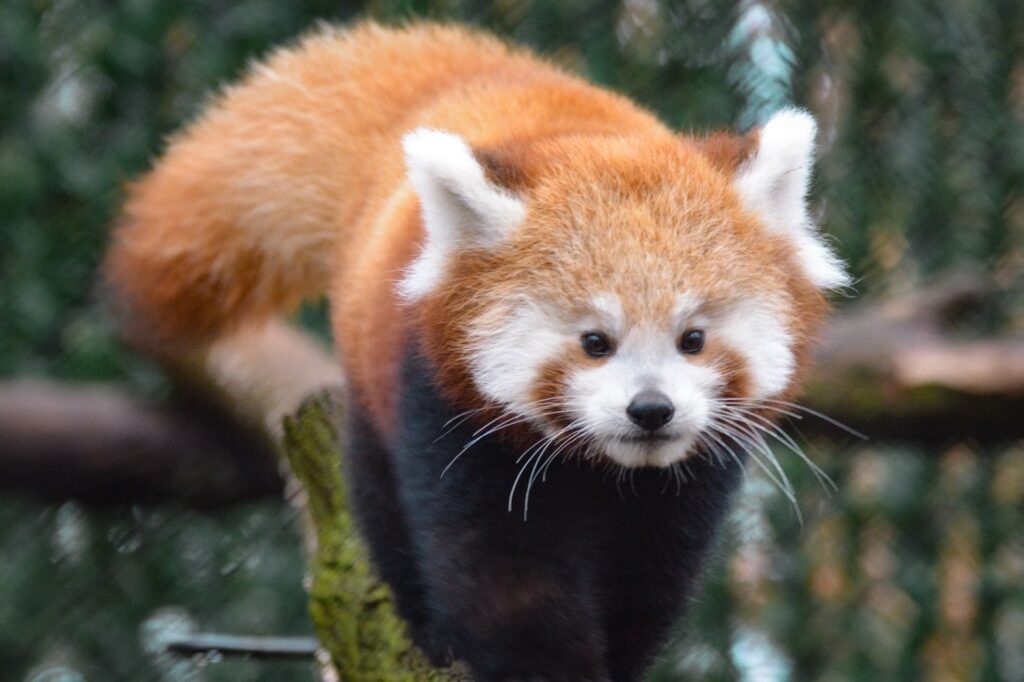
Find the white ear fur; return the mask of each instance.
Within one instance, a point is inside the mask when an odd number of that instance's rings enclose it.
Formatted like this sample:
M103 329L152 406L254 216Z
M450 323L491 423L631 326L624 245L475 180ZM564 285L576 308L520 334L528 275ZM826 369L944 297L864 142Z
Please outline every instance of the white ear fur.
M834 255L814 226L808 212L806 199L814 156L817 125L812 116L804 111L789 109L775 114L760 130L758 148L751 159L740 168L735 179L736 188L748 208L759 215L768 228L784 234L791 238L797 250L799 259L810 279L820 288L831 289L849 284L850 279L841 260Z
M500 243L525 218L526 208L522 201L487 179L483 168L466 142L458 135L433 129L419 128L405 135L402 141L408 177L420 200L426 239L421 253L408 269L399 289L404 298L414 300L432 291L443 278L450 255L462 249L492 247Z

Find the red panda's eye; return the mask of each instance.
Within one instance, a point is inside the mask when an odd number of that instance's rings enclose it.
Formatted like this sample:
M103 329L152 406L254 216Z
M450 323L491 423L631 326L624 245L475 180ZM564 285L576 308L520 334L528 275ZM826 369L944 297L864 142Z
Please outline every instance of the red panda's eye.
M592 357L603 357L611 354L611 345L607 337L603 334L599 332L589 332L582 335L581 340L581 344L585 352Z
M681 352L691 354L700 352L703 348L705 341L705 334L703 330L697 329L693 329L685 332L680 339L679 346Z

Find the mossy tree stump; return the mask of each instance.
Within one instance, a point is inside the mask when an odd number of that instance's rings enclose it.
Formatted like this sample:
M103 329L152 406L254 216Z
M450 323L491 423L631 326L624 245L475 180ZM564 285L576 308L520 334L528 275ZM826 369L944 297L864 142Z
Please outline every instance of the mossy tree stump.
M342 450L337 427L340 402L326 390L306 400L295 415L284 419L281 449L301 492L310 541L309 572L310 611L319 640L329 660L326 676L345 681L432 681L469 679L464 673L451 668L442 670L432 667L424 654L411 643L404 623L395 612L389 588L377 578L370 564L368 550L360 536L348 507L347 491L342 471Z

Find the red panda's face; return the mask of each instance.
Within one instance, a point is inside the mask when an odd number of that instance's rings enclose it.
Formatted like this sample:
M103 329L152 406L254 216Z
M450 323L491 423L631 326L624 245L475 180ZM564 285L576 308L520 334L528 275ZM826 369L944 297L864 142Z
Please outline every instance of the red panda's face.
M466 358L479 391L571 447L575 443L597 450L620 464L666 466L688 455L718 419L743 406L738 401L778 396L786 391L795 371L796 342L786 312L772 303L770 297L711 299L692 293L680 294L663 309L636 309L637 292L596 291L575 301L560 300L552 290L542 289L535 294L522 291L468 323Z
M537 441L546 458L577 451L602 455L624 466L669 466L696 451L698 446L714 447L740 413L755 414L760 402L790 395L809 340L826 307L819 288L839 285L846 276L810 228L803 205L810 140L788 156L770 122L757 148L737 169L715 164L693 142L670 138L643 140L620 138L562 140L534 153L545 161L508 188L467 149L459 168L450 167L458 155L449 135L432 131L416 132L405 141L411 176L423 206L428 241L402 283L407 299L422 299L434 356L451 383L460 383L510 415L533 425L551 442ZM788 129L806 123L806 116L789 113ZM446 143L445 163L431 166L422 159L435 159ZM799 197L787 184L797 174Z

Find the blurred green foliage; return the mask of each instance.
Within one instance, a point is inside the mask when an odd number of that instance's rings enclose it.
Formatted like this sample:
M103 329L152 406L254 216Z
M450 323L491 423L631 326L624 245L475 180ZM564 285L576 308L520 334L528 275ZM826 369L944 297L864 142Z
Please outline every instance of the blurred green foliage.
M8 0L0 4L0 375L119 380L151 393L166 388L161 374L115 342L94 295L93 275L125 184L145 169L166 136L195 114L211 90L237 76L248 62L323 20L439 18L485 26L637 99L683 130L754 125L779 106L798 103L816 112L823 128L817 191L826 230L835 236L867 296L903 292L945 267L970 268L992 276L1009 291L988 325L1021 331L1024 321L1024 4L1017 0L895 0L885 3L802 0L723 3L706 0L444 0L284 1ZM842 491L830 499L799 466L790 466L808 518L802 533L784 498L754 480L683 639L656 675L659 680L692 679L1024 679L1024 545L1021 541L1024 452L1011 446L992 454L957 446L938 453L892 447L826 456L834 447L817 448ZM49 665L66 665L83 679L306 679L309 668L247 663L169 668L146 653L146 624L192 619L204 628L280 634L307 632L297 542L275 526L289 514L284 506L204 516L170 510L86 510L9 501L0 506L0 670L4 679L20 679ZM232 556L251 552L261 560L256 569L220 575Z
M217 660L178 658L162 652L161 643L169 633L185 634L197 630L242 633L312 634L302 583L302 556L293 508L272 502L208 515L174 508L90 510L71 502L50 508L20 500L0 500L0 679L11 682L24 679L38 682L133 681L275 682L284 679L311 679L312 663L235 661L228 665L213 665Z

